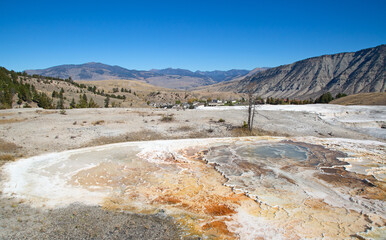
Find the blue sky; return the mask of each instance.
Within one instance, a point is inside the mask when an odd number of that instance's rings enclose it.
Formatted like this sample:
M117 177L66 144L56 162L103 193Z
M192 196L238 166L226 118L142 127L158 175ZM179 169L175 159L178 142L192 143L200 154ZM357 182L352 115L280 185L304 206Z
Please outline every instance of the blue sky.
M45 68L63 64L78 64L92 61L121 66L129 69L174 68L183 68L193 70L207 70L250 69L267 66L272 67L319 55L358 50L386 43L386 1L354 1L312 1L233 1L201 0L125 1L81 1L10 1L0 0L0 66L19 71L27 69Z

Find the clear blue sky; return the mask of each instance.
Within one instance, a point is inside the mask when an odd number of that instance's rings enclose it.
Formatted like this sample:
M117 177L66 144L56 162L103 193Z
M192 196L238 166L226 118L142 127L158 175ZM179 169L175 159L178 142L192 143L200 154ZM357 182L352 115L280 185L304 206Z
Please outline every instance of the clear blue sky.
M386 1L361 0L339 1L320 0L296 1L245 1L189 0L171 1L167 0L151 1L97 1L55 1L19 1L0 0L0 66L19 71L27 69L45 68L63 64L76 64L94 61L134 69L164 68L168 67L201 70L251 69L265 66L272 67L319 55L358 50L386 43Z

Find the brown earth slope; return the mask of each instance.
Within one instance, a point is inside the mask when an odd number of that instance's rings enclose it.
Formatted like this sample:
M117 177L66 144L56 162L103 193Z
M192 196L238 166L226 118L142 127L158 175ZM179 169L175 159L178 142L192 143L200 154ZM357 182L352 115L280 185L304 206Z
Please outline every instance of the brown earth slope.
M386 93L384 92L382 93L364 93L356 94L336 99L330 102L330 104L349 105L386 105Z
M130 89L132 93L124 93L126 96L126 100L121 105L122 107L133 106L146 106L147 102L153 103L174 104L178 101L182 103L191 101L213 99L232 100L239 99L248 97L244 94L229 92L215 92L204 89L197 91L187 91L175 89L170 89L157 86L134 80L124 80L112 79L114 80L94 81L75 81L81 84L92 86L95 86L99 89L103 90L107 93L112 94L114 88L122 89L120 88ZM122 94L120 91L115 94Z

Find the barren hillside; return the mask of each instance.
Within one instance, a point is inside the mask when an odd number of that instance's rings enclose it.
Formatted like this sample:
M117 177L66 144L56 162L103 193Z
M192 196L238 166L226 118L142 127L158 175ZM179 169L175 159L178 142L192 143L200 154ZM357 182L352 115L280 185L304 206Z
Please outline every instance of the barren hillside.
M222 83L208 87L208 89L219 91L252 92L262 97L298 98L302 99L315 98L326 92L330 92L334 95L340 92L350 95L351 94L371 92L384 92L386 89L385 79L386 73L385 59L386 55L386 45L381 45L377 47L366 49L355 52L342 53L311 58L296 62L295 63L272 68L245 78L239 81L234 81Z

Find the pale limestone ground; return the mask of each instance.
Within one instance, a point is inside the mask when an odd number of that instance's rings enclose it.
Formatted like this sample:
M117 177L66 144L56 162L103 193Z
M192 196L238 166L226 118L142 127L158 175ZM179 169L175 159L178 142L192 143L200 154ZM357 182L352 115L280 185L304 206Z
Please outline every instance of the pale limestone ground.
M124 210L134 213L158 214L161 210L189 229L188 233L210 236L217 236L210 239L233 239L233 235L224 229L225 224L230 231L238 234L241 239L277 239L280 235L284 239L316 239L323 235L328 239L348 239L352 235L370 228L385 225L384 196L381 183L368 174L366 170L371 168L382 175L385 149L386 144L376 141L307 137L284 138L280 137L246 137L242 138L221 138L166 140L139 142L129 142L74 150L38 156L9 163L3 167L6 178L3 189L4 196L12 196L34 206L46 207L56 209L73 203L102 206L111 210ZM340 167L343 162L338 161L335 157L345 157L343 153L333 151L323 148L319 144L350 153L351 173L344 171ZM277 150L282 150L285 157L265 157L265 151L272 152L271 147L276 145ZM196 153L205 149L209 152L202 158ZM233 194L232 189L236 192L246 192L249 197ZM358 171L364 175L352 175Z
M134 137L130 140L141 140L141 134L147 135L156 133L158 135L146 139L194 138L209 137L227 137L234 136L230 129L241 126L247 118L246 108L241 107L210 108L187 110L125 108L78 109L66 110L65 114L61 114L59 110L21 109L4 110L0 111L0 139L14 143L21 147L23 156L31 156L43 153L60 151L88 146L91 141L103 137L114 137L127 134ZM301 106L292 106L286 110L285 106L264 106L258 109L255 119L255 127L271 132L275 132L275 135L297 136L336 137L359 139L372 139L381 140L386 138L385 129L381 128L386 120L386 107L379 107L378 118L383 118L383 122L378 119L362 119L369 115L366 107L362 112L348 107L326 105L315 109L316 104L309 107ZM162 116L173 115L173 119L170 123L161 121ZM220 118L226 121L220 124ZM339 116L336 111L343 112ZM359 119L358 123L351 119Z

